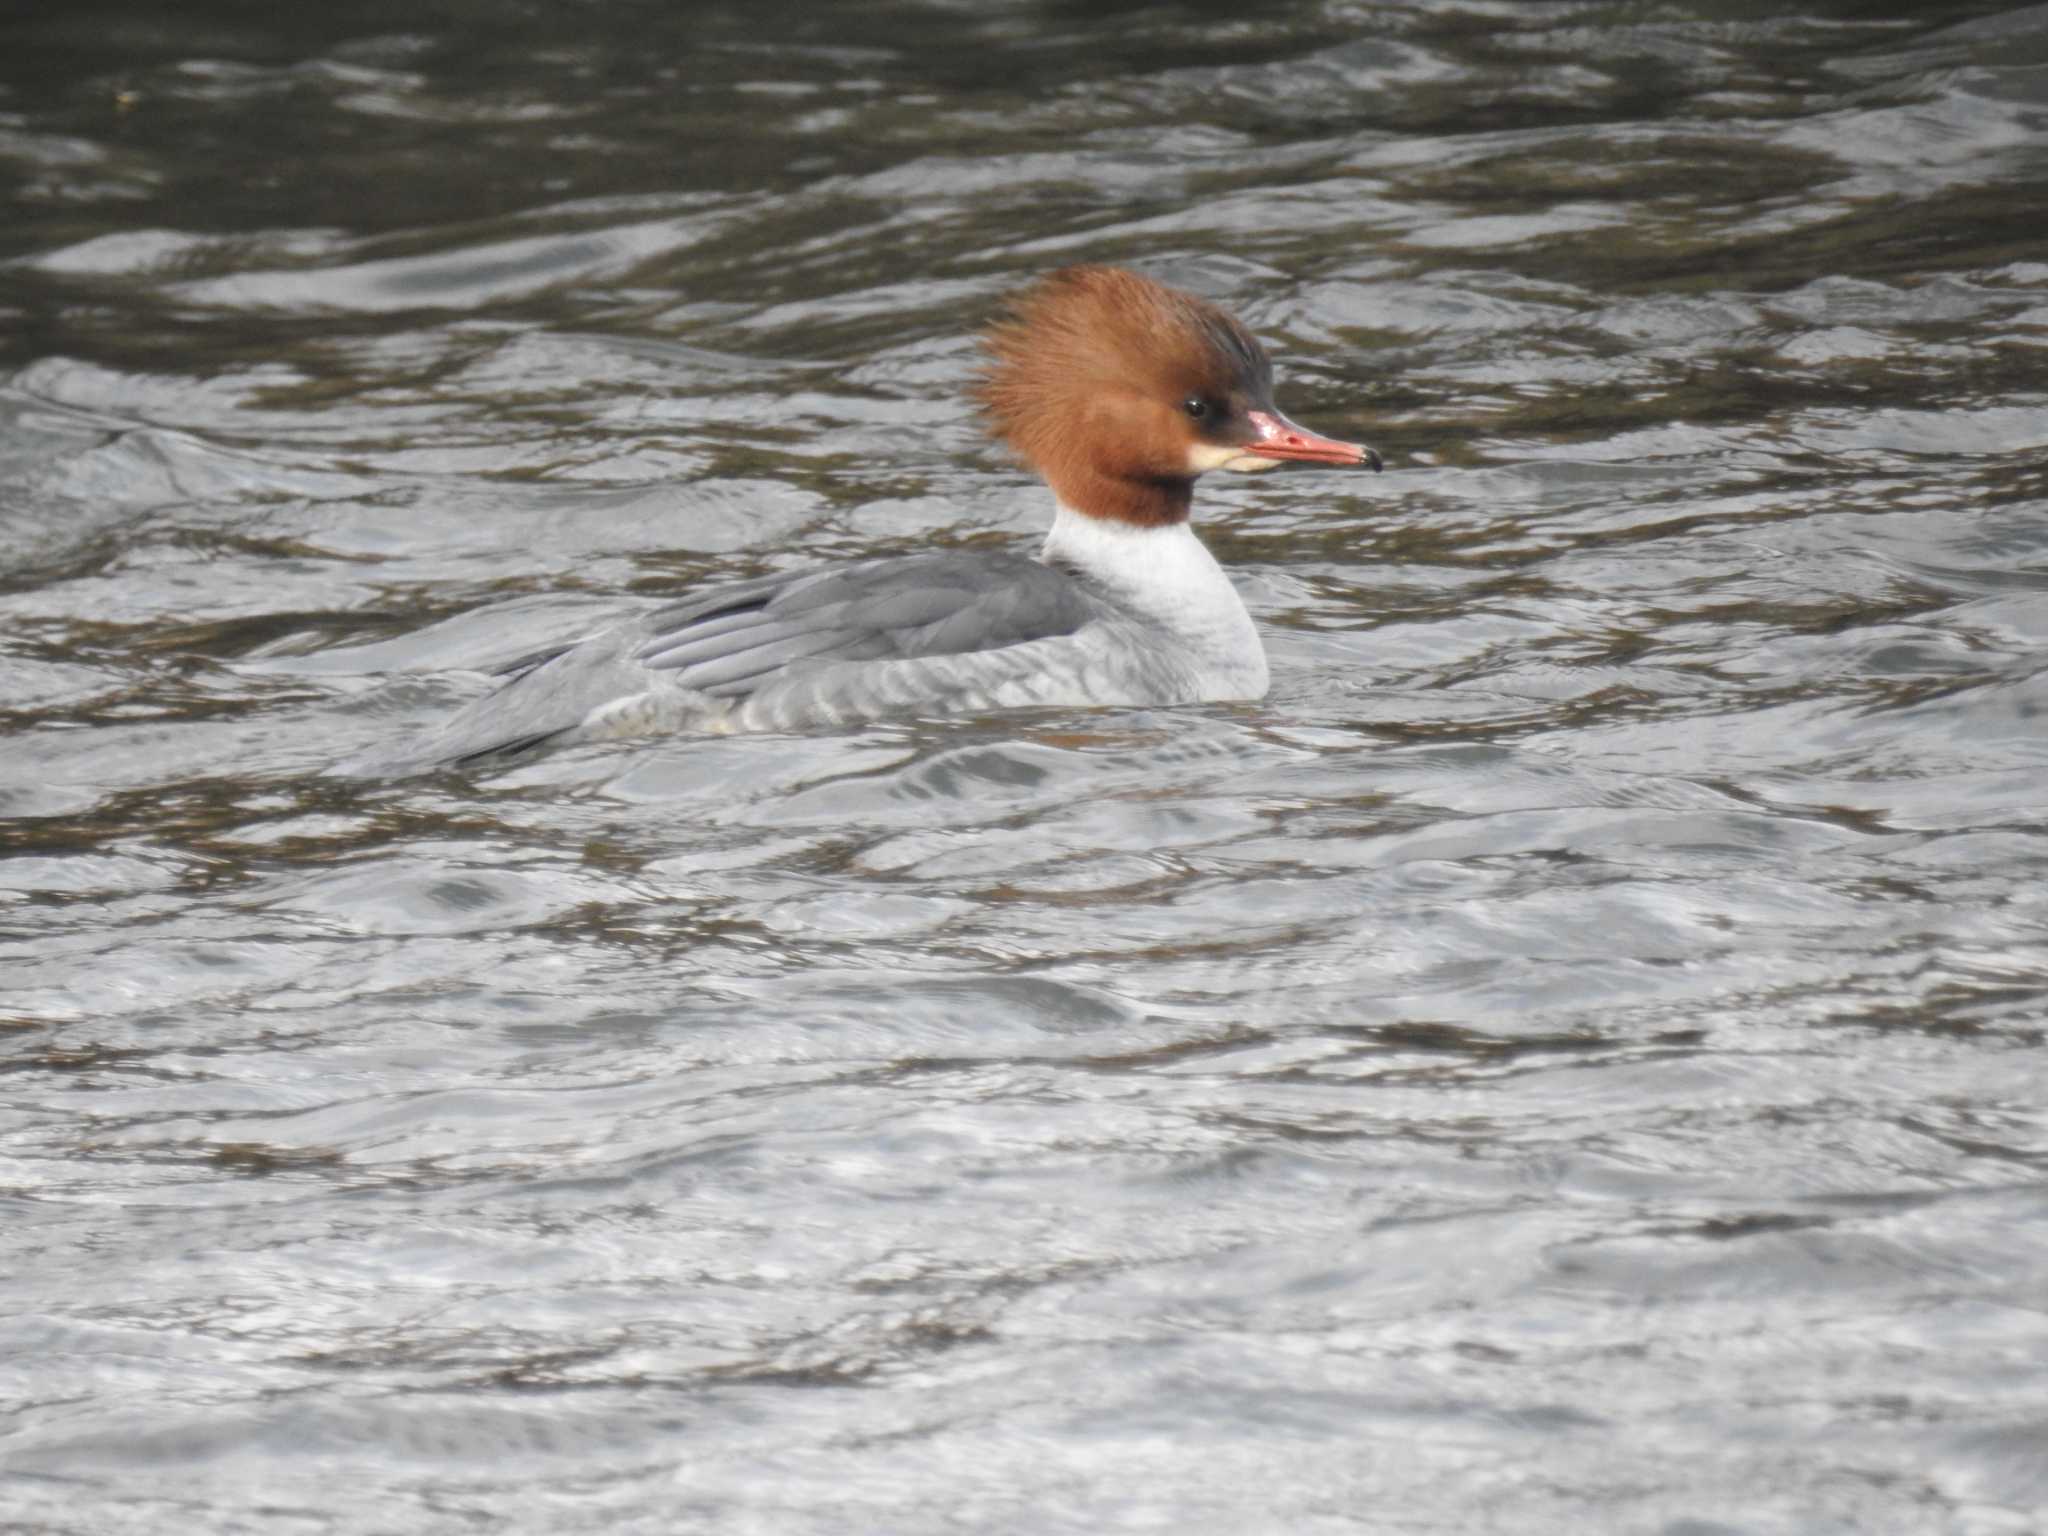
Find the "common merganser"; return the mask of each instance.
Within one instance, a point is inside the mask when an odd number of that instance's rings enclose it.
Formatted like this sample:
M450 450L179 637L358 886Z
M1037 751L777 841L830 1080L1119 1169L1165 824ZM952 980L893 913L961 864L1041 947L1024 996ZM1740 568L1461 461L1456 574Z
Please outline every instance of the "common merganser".
M1023 291L983 339L988 361L977 391L993 431L1037 471L1057 498L1052 530L1038 555L963 550L874 560L711 587L584 640L511 665L505 686L472 702L395 758L354 771L398 773L464 764L545 744L684 731L720 733L830 727L894 715L1043 706L1146 706L1260 698L1270 682L1263 646L1238 593L1189 525L1193 481L1208 471L1260 472L1286 462L1382 468L1373 449L1317 435L1287 420L1272 403L1272 362L1243 324L1213 304L1120 268L1080 266L1052 272Z

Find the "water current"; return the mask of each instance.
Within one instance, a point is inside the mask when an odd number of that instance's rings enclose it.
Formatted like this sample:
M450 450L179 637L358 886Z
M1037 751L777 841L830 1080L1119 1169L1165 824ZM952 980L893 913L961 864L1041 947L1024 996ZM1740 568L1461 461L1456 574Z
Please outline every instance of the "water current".
M0 1519L6 1532L1341 1532L2023 1536L2048 1519L2048 5L1852 3L947 4L114 4L19 6L0 15ZM596 743L481 772L354 784L321 772L475 697L483 668L704 582L931 546L1033 548L1049 498L984 436L968 395L978 326L1032 275L1076 260L1127 263L1228 304L1269 342L1290 415L1381 449L1389 470L1204 482L1196 514L1266 635L1275 686L1258 704L905 720L831 734Z

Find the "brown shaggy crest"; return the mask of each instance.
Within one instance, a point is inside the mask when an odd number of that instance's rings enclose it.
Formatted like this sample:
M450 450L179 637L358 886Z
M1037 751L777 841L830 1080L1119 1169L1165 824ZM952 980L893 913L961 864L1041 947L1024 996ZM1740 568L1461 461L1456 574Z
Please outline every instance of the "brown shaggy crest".
M1193 492L1187 454L1201 434L1183 406L1191 398L1270 408L1271 366L1262 346L1238 321L1211 303L1117 267L1079 266L1049 273L1011 300L1010 318L991 327L982 340L989 360L977 392L996 434L1039 471L1062 502L1083 512L1145 526L1185 521Z

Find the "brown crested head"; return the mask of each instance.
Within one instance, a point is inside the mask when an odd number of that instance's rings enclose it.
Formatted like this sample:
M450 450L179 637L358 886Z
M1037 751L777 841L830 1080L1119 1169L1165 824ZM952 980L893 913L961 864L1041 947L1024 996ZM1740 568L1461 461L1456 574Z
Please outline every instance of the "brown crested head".
M1080 510L1145 526L1186 519L1197 468L1189 455L1202 436L1193 403L1268 402L1272 367L1261 345L1239 322L1214 305L1123 269L1080 265L1050 273L1011 299L1009 318L992 327L983 339L989 362L978 391L995 433L1040 472L1063 502Z
M1036 468L1066 505L1096 516L1145 527L1182 522L1188 517L1194 477L1210 469L1262 470L1288 459L1337 464L1379 464L1370 449L1317 436L1287 421L1272 405L1272 365L1262 345L1240 322L1215 305L1118 267L1078 266L1050 273L1011 299L1009 318L991 327L983 339L988 361L978 392L996 434Z

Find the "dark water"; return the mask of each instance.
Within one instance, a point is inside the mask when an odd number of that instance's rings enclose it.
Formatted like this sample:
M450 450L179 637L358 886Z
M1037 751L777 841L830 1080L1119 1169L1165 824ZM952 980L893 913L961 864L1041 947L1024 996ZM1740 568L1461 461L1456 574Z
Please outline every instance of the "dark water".
M1459 5L266 6L19 6L0 19L0 752L5 1263L0 1263L0 1525L11 1531L2026 1533L2048 1520L2048 6ZM1046 499L981 438L963 395L975 325L1026 276L1073 259L1133 262L1230 303L1275 346L1288 409L1388 453L1384 477L1302 474L1207 488L1198 511L1268 635L1277 684L1260 705L899 723L838 736L608 744L471 779L352 787L314 771L452 708L491 662L690 582L937 542L1030 545Z

